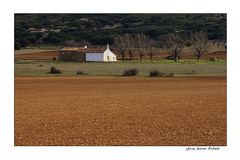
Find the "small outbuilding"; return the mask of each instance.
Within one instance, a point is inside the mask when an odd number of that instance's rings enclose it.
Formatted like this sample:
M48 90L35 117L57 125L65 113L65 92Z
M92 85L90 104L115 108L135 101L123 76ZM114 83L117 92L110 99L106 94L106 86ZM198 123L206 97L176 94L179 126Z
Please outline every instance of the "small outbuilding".
M107 48L89 48L86 46L81 48L77 47L65 47L61 49L58 56L58 60L61 61L73 61L92 62L112 62L117 61L116 56L110 49L108 44L107 43Z

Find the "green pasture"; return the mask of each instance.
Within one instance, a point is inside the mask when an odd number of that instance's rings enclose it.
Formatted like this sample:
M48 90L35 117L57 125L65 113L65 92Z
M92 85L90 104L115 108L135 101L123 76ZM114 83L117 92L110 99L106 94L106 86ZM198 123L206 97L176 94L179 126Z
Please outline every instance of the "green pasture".
M156 69L160 71L165 73L174 72L176 76L226 76L226 61L210 62L211 61L201 60L199 63L195 60L181 60L176 62L169 60L162 60L151 62L149 60L145 60L142 62L137 61L129 62L130 61L122 62L107 63L87 62L60 62L56 61L36 60L20 60L15 62L15 76L80 76L75 74L79 70L87 74L81 76L121 76L125 69L135 68L139 70L139 76L148 76L149 71ZM48 74L51 67L54 67L61 70L62 74Z

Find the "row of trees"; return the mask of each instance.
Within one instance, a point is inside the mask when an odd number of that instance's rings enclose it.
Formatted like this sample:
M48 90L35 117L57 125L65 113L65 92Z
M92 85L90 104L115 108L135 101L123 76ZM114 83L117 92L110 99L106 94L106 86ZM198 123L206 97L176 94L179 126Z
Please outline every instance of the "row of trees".
M133 58L133 52L137 52L139 54L140 60L141 62L144 56L149 56L149 57L152 62L154 54L159 47L160 46L162 46L162 42L156 41L155 41L148 36L144 34L125 34L119 36L114 39L114 46L117 51L121 56L122 57L122 61L124 61L127 54L129 54L130 60L131 62ZM198 61L199 61L201 57L207 50L209 45L208 44L208 37L207 33L201 31L199 32L195 32L190 34L189 41L193 52L196 56ZM174 33L169 33L166 37L164 41L164 46L166 46L166 49L169 54L173 57L176 62L182 52L185 43L184 41L178 34Z

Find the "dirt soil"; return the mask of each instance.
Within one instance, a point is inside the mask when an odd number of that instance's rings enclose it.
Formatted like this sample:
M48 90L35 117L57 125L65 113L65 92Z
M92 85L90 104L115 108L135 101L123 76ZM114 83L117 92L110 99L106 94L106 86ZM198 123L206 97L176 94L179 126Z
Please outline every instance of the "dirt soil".
M198 146L205 145L210 146L214 145L219 146L227 145L226 124L226 77L199 77L159 78L137 77L15 77L15 145L19 146L50 145L71 145L77 146L81 145L94 146L116 145L165 146Z
M15 54L15 60L52 60L52 59L57 57L59 52L57 51L44 51L42 52L35 52L31 53L19 54Z
M209 60L209 58L213 58L215 57L219 60L227 60L227 55L226 51L215 51L213 52L208 52L204 54L201 58L201 60ZM185 52L181 54L180 55L181 59L196 59L196 56L191 52ZM161 58L165 58L170 55L168 54L170 53L165 52L161 52L159 56L157 57Z

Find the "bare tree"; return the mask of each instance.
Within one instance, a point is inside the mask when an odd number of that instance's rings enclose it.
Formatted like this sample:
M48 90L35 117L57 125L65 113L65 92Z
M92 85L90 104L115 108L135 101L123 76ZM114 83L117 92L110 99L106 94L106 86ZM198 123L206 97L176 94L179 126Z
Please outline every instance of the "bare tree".
M191 38L192 49L194 53L197 57L197 61L199 61L201 56L207 51L208 47L208 37L207 33L201 31L199 32L191 33L191 37L190 40Z
M138 50L140 58L141 63L142 62L143 56L148 55L150 59L151 62L153 59L154 52L155 42L154 40L150 39L150 37L144 34L139 34L136 36L136 40L135 41L137 45L136 46Z
M134 43L135 45L134 40L134 36L133 35L125 34L124 36L125 38L124 39L126 43L127 47L127 51L128 51L130 57L130 61L132 61L133 58L134 46L135 48Z
M183 48L183 42L182 38L178 35L174 33L169 33L167 37L166 44L167 50L170 54L174 56L174 60L175 62L178 61L179 56L182 52Z
M151 62L153 60L154 50L155 44L156 44L154 40L151 39L147 36L143 34L138 34L136 40L138 52L139 52L140 60L142 63L143 56L148 55L150 59Z
M156 44L157 43L153 40L149 40L147 44L148 44L148 52L147 52L151 62L152 60L153 62L154 48Z
M126 40L126 36L124 35L120 35L122 36L119 36L114 39L114 45L116 49L118 52L119 53L120 53L122 57L122 61L126 60L125 59L126 52L127 48L127 44L125 38Z
M149 37L143 34L137 34L135 39L137 49L139 54L140 60L141 63L143 58L143 57L146 53L149 46L147 45L149 45L149 41L150 41Z

